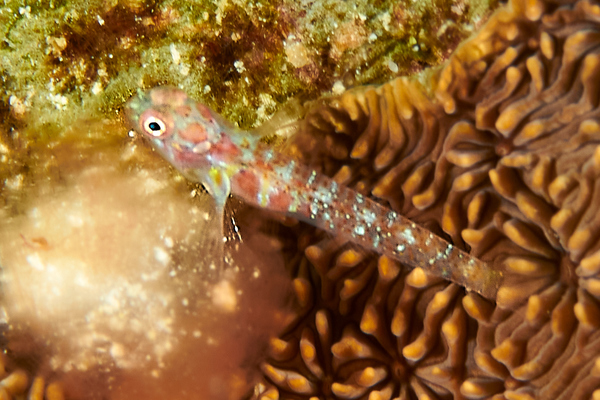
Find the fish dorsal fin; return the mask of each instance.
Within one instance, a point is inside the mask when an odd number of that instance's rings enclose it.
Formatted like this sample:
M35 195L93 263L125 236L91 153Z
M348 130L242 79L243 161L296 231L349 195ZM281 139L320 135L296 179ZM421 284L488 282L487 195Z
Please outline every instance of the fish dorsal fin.
M270 119L266 121L260 126L252 131L254 135L261 137L266 142L272 143L276 146L285 142L291 137L299 131L303 122L303 119L307 112L309 103L300 96L296 96L288 100Z

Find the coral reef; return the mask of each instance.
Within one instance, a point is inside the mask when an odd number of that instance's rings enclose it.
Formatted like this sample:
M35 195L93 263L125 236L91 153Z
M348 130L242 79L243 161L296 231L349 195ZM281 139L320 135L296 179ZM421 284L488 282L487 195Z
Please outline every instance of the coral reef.
M341 183L380 200L491 264L505 275L494 303L416 269L411 271L383 257L378 258L317 234L307 245L304 256L317 273L301 275L295 280L299 299L308 306L303 320L272 344L270 357L262 366L266 379L258 398L294 397L299 398L381 399L400 398L586 399L600 396L600 305L597 221L598 121L598 59L600 6L587 0L567 4L548 1L523 2L516 0L496 12L478 35L460 46L445 66L428 76L426 89L415 79L401 78L379 87L358 88L326 101L308 114L304 131L296 139L294 153Z

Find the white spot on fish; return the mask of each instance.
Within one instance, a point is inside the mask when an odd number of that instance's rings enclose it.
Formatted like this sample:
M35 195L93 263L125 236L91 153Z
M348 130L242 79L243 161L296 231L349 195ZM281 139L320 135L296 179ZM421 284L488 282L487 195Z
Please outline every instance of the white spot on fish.
M363 217L364 221L368 224L372 224L375 222L376 218L376 214L373 212L367 209L364 209L363 212Z
M316 176L316 171L313 170L308 180L307 181L307 185L309 186L313 184L315 180Z
M357 225L354 230L355 234L361 236L365 234L365 227L361 225Z
M376 248L379 246L380 241L380 237L378 233L376 231L373 235L373 247Z
M413 235L413 231L407 228L401 233L401 237L406 240L409 245L412 245L416 243L415 237Z
M396 212L392 211L387 214L388 223L387 226L388 228L392 228L391 227L395 221L398 215Z
M295 167L295 161L291 160L288 165L282 172L282 177L285 181L289 181L288 182L292 180L293 174Z

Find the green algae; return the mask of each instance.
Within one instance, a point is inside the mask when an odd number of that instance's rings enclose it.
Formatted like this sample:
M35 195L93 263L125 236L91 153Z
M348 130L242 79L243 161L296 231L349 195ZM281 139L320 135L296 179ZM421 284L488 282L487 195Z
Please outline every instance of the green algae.
M262 1L200 1L195 2L183 1L119 1L105 2L33 1L27 2L9 1L0 7L2 78L2 113L8 114L8 126L51 124L60 129L78 118L114 118L115 113L136 88L164 84L180 86L225 113L228 117L244 126L263 120L288 98L301 92L313 98L330 91L336 81L341 81L344 87L384 81L398 75L405 75L442 62L459 41L468 36L494 5L487 0L469 2L448 0L355 2L270 0ZM301 43L308 54L309 62L299 68L290 63L285 44Z
M122 0L78 2L66 0L9 1L0 6L0 178L4 184L0 196L6 203L7 189L18 190L32 169L43 168L47 160L31 158L32 144L36 148L53 145L74 136L85 146L96 146L98 135L125 137L127 126L100 133L86 128L86 120L122 120L120 113L123 104L136 90L161 85L179 86L244 129L263 123L290 98L314 99L359 85L384 82L397 76L414 74L442 63L459 43L477 28L496 5L495 0L393 0L341 2L336 0L228 0L210 1L156 0L150 1Z

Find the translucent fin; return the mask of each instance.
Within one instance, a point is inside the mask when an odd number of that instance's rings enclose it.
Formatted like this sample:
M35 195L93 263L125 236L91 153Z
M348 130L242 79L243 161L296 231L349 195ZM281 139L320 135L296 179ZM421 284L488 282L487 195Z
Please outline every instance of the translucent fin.
M276 147L283 143L289 138L298 132L302 124L303 119L308 109L307 102L300 97L296 97L289 100L268 120L259 127L252 131L252 134L261 137L266 141L273 144Z
M214 199L216 204L216 208L221 211L221 217L223 214L223 209L231 191L230 179L226 172L220 168L211 168L208 172L199 177L200 181Z
M212 211L207 213L204 217L207 223L202 226L203 231L200 236L201 240L198 243L198 268L203 278L209 283L217 283L222 277L225 266L224 260L225 254L223 235L223 218L224 212L223 208L218 207L214 207Z

